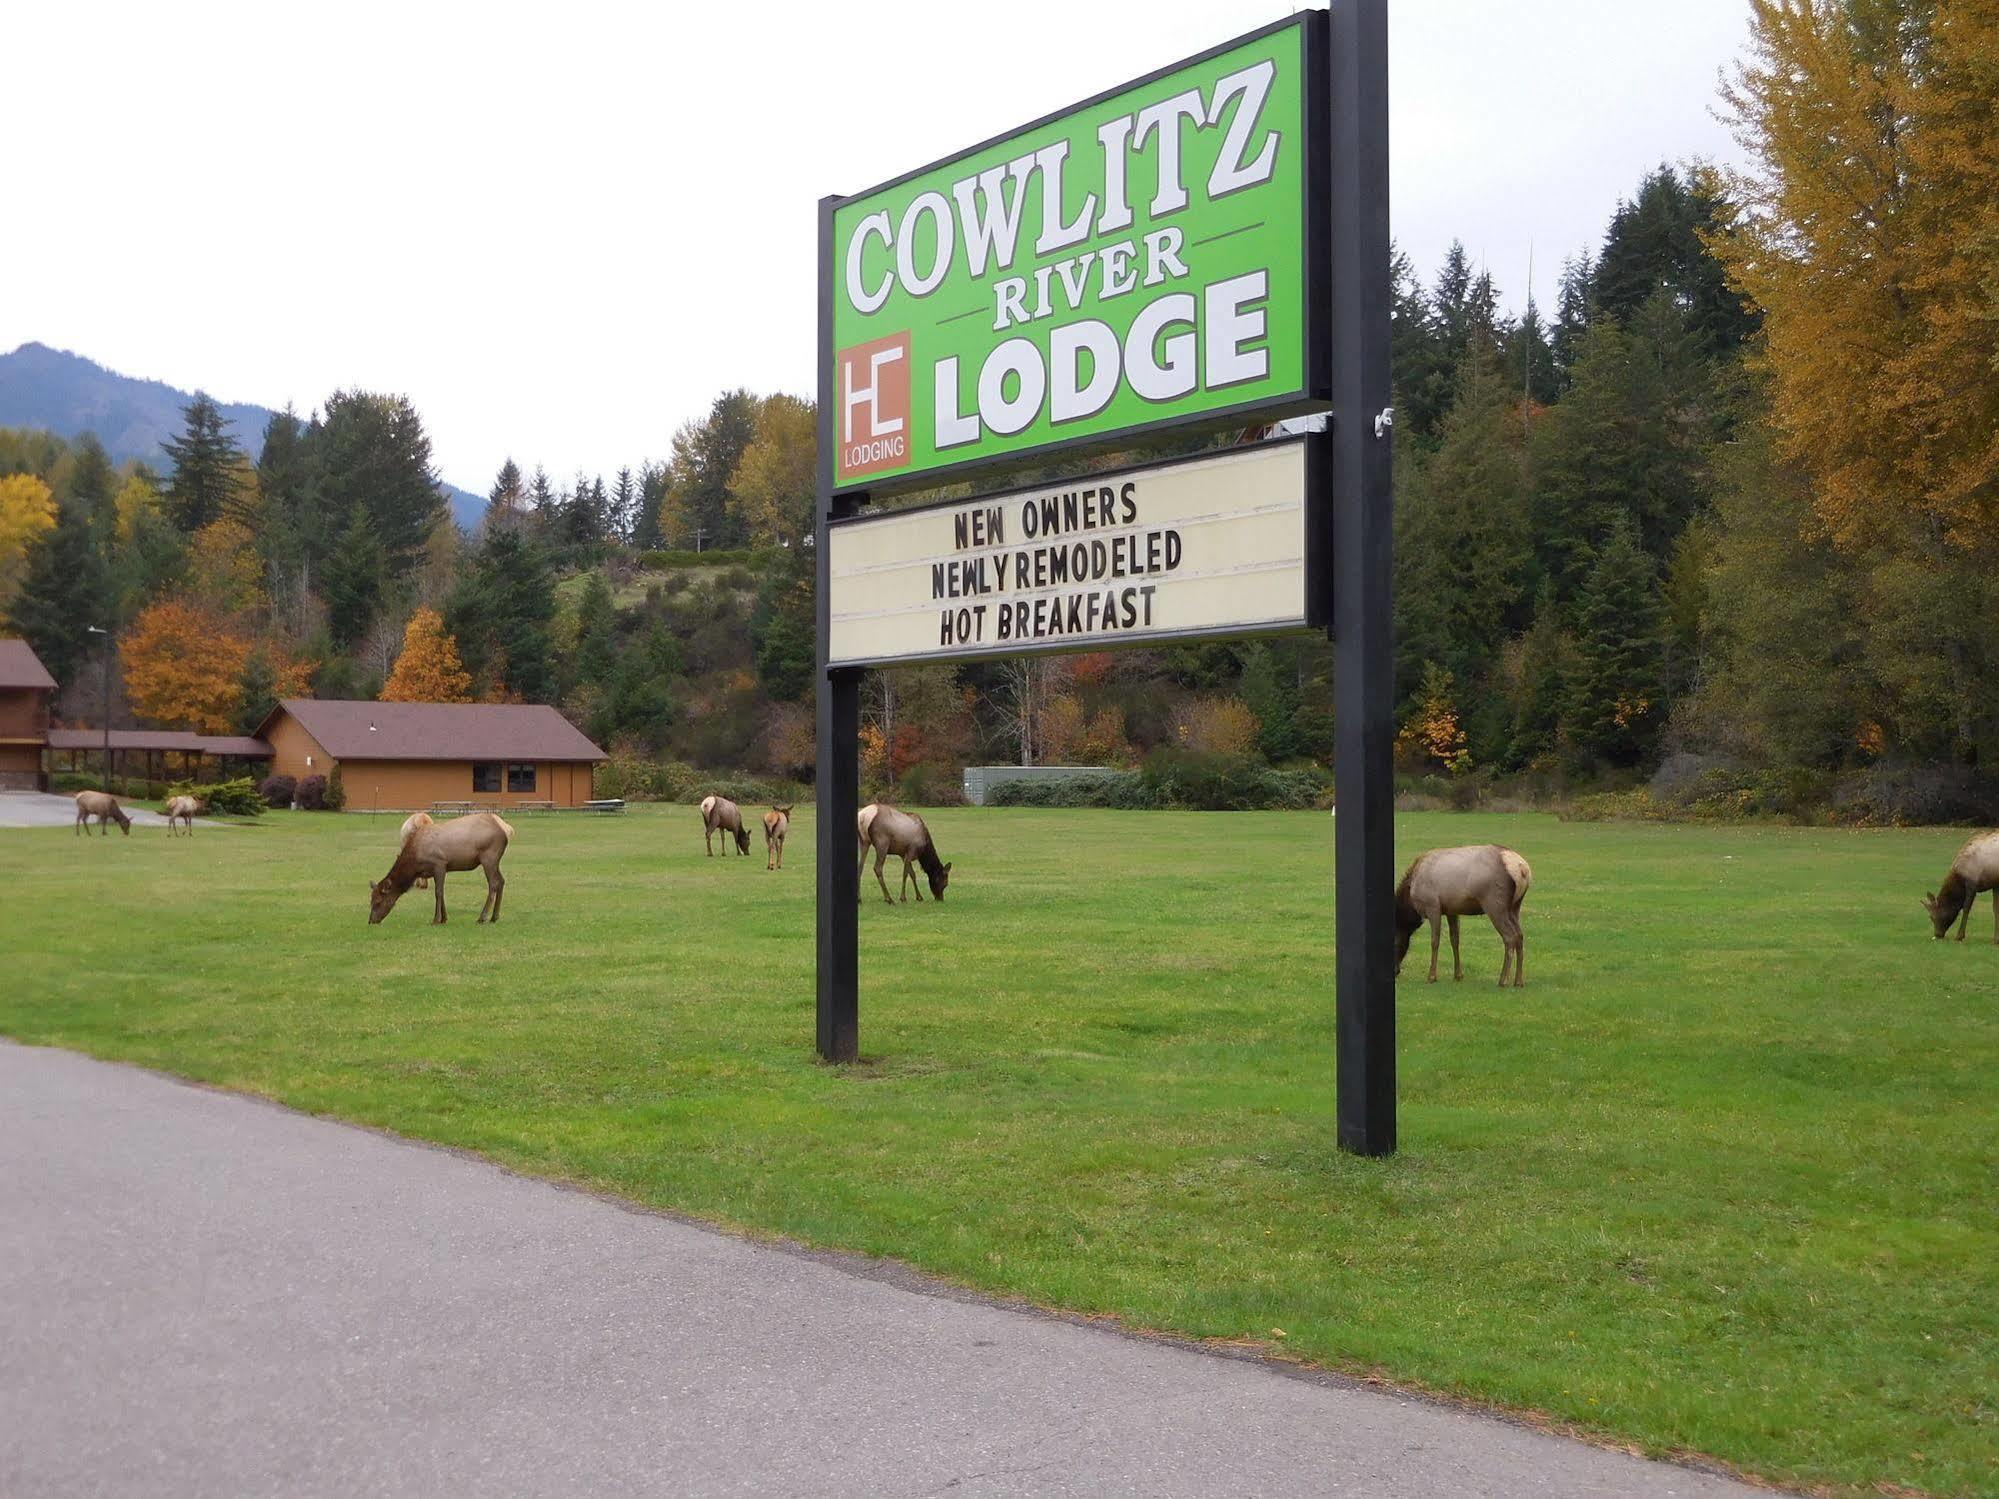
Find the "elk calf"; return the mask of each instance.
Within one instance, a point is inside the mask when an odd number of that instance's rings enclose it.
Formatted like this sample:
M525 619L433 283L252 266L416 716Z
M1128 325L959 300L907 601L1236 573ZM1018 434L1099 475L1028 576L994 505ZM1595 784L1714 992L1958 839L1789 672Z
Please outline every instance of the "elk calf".
M774 806L762 818L767 847L767 870L780 870L782 866L784 841L787 836L789 817L794 805Z

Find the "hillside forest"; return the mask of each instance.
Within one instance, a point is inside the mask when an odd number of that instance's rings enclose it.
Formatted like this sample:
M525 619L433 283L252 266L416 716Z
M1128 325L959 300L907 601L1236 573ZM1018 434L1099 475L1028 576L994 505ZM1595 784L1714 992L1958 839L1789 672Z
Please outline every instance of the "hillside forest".
M1466 805L1497 792L1717 798L1742 811L1853 806L1892 817L1972 816L1999 760L1999 129L1999 18L1985 5L1794 7L1758 2L1751 50L1723 91L1750 167L1659 166L1614 207L1600 242L1565 262L1556 306L1505 313L1499 279L1455 244L1438 267L1394 266L1397 755L1413 789ZM214 402L197 395L157 464L113 464L97 440L0 429L0 612L65 685L63 717L96 722L100 625L116 637L116 721L247 732L282 695L552 702L614 755L612 791L670 788L674 774L809 779L813 760L813 405L792 395L726 391L672 436L668 457L560 477L508 460L493 478L484 520L468 534L445 511L421 414L403 397L355 390L271 419L254 463ZM1331 650L1323 641L1287 639L876 673L865 692L864 757L872 789L916 801L949 798L969 762L1138 765L1176 756L1286 769L1322 783L1332 748Z

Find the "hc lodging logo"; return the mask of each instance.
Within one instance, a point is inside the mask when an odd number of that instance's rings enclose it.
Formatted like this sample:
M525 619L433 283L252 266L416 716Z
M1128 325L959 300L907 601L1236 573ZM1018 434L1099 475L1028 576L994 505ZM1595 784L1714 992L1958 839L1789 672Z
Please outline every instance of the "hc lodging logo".
M910 461L910 332L904 331L850 347L837 355L839 402L837 414L838 457L837 476L841 480L901 467Z

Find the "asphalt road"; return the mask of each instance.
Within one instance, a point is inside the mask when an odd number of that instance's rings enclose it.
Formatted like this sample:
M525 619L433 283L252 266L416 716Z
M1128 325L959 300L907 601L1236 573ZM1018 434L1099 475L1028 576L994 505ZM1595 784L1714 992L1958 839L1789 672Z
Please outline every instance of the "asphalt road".
M28 792L0 792L0 828L49 827L74 827L76 808L73 796ZM165 817L143 808L127 806L126 810L136 826L165 826ZM102 835L104 828L93 821L88 830L92 836ZM112 836L119 836L119 830L114 826L109 829Z
M906 1495L1046 1494L1456 1496L1723 1496L1758 1492L1716 1477L1603 1451L1467 1412L979 1302L891 1268L770 1248L509 1174L477 1161L64 1052L0 1045L0 1494L41 1495L752 1493Z

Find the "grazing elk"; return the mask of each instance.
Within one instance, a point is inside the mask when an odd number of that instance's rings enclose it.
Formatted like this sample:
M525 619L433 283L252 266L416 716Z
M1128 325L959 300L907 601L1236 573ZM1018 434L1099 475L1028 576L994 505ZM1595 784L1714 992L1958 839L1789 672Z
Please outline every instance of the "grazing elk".
M1994 941L1999 944L1999 829L1974 836L1962 848L1956 856L1938 892L1925 896L1923 903L1931 918L1936 939L1944 940L1953 922L1958 924L1957 941L1965 940L1972 907L1978 894L1994 890Z
M421 875L434 882L435 912L432 925L446 923L443 882L445 873L483 868L489 889L478 922L498 921L505 882L499 867L513 830L495 814L479 812L444 823L418 827L400 849L395 862L382 880L370 885L370 924L380 923Z
M784 844L788 831L789 817L793 809L793 805L775 806L762 818L767 847L767 870L781 870Z
M108 824L113 821L117 822L125 835L129 836L131 820L114 797L101 791L82 791L75 794L76 810L75 828L78 834L87 836L89 823L92 818L96 818L108 838Z
M167 818L169 837L174 836L177 822L185 827L187 835L191 837L193 816L204 810L203 802L189 794L171 797L166 803L164 810Z
M1505 988L1510 966L1515 987L1524 986L1524 934L1520 919L1521 905L1531 885L1531 868L1518 853L1498 845L1475 845L1427 851L1412 863L1395 892L1398 973L1414 933L1427 919L1432 932L1432 955L1428 978L1435 983L1442 922L1448 920L1457 981L1463 978L1458 917L1483 912L1501 935L1505 950L1498 984Z
M725 836L724 853L726 858L729 836L733 836L740 855L747 856L750 845L750 836L744 825L739 807L733 801L718 795L709 795L700 802L700 809L704 825L704 835L709 857L713 856L712 838L715 831L723 831Z
M942 902L952 864L941 862L925 823L920 817L889 806L872 803L860 810L857 819L861 867L864 871L869 850L875 851L875 872L886 902L893 904L882 873L885 857L898 855L903 861L902 900L907 903L909 887L913 881L912 861L922 865L936 901ZM923 900L920 883L915 890L919 904Z
M405 846L414 832L419 828L433 825L433 820L429 813L418 811L411 814L403 823L399 835L399 848ZM414 884L415 889L426 889L429 885L428 877L419 875Z

